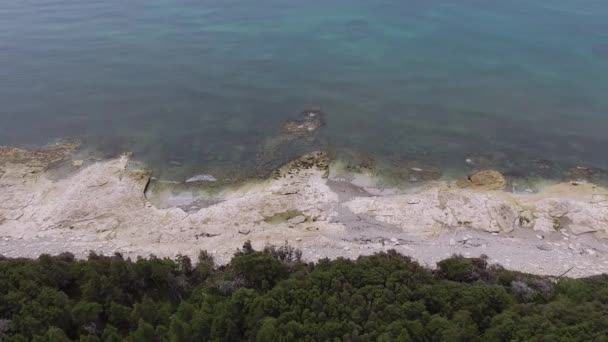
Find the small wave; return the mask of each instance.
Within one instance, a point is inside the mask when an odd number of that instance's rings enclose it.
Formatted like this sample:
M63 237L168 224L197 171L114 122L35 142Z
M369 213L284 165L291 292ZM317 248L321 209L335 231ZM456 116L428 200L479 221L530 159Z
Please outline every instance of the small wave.
M190 178L185 181L186 183L197 182L203 182L201 181L210 182L216 182L217 180L214 176L206 174L200 174L202 175L197 175Z

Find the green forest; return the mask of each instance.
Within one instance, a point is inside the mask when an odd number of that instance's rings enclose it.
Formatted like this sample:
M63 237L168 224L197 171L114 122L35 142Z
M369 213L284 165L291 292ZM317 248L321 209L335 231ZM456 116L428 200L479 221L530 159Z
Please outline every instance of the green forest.
M608 341L608 275L581 279L539 277L506 270L498 265L489 265L485 258L465 258L457 256L439 262L436 269L425 268L409 258L392 251L355 259L322 260L314 264L301 261L301 252L287 245L256 251L247 243L234 254L230 264L217 267L209 254L201 252L197 261L181 255L174 259L151 257L131 260L120 255L104 256L91 253L87 260L77 260L69 252L56 256L42 255L37 260L0 257L0 341L358 341Z

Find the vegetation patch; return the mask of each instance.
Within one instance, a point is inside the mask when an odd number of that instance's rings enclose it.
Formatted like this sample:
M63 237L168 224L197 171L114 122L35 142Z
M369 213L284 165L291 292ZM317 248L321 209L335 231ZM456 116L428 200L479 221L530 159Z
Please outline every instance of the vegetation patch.
M89 255L88 260L77 260L70 253L54 256L44 255L35 260L0 258L0 341L337 341L606 341L608 334L608 276L604 275L585 279L546 278L509 271L497 265L489 265L485 258L465 258L458 256L439 262L437 270L431 270L394 251L356 259L322 260L315 264L301 262L301 252L286 244L257 251L247 242L234 256L230 264L217 268L207 252L201 252L196 263L183 256L172 259L151 258L126 259L118 253L112 256Z

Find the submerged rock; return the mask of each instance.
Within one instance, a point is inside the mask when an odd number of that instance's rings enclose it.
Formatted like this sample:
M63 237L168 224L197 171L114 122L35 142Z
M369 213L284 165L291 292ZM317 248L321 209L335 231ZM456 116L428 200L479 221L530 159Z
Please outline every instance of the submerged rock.
M579 166L566 170L565 176L565 180L569 181L588 182L592 181L592 180L596 174L596 171L590 168Z
M422 181L428 181L440 179L442 174L440 169L429 165L426 165L416 161L409 161L403 164L404 169L409 175L409 180L413 182Z
M392 163L392 169L387 172L398 179L414 183L416 182L431 181L441 179L442 173L440 169L431 165L427 165L421 162L412 160L397 160Z
M75 143L64 143L40 149L32 150L23 149L14 147L0 146L0 164L9 163L17 163L35 167L45 167L51 164L65 159L67 155L74 152L78 149L79 145Z
M294 135L309 135L313 134L323 126L325 125L324 114L320 108L311 108L303 111L299 114L298 118L290 120L283 124L282 129L283 133Z
M472 169L476 170L489 169L495 167L496 163L495 157L490 155L470 155L465 159L465 163L469 165Z
M371 172L375 170L376 166L376 161L373 155L367 152L358 150L350 149L346 149L342 148L337 154L336 158L344 163L346 171L361 173L362 172Z
M277 133L264 138L260 143L257 149L256 156L256 173L261 177L266 177L274 170L288 162L306 153L320 149L324 146L319 137L319 129L325 125L324 114L319 108L313 108L301 112L297 118L286 121Z
M484 170L476 173L466 178L458 180L456 183L457 186L461 188L472 188L482 190L501 190L505 188L507 183L505 178L500 172L493 170Z

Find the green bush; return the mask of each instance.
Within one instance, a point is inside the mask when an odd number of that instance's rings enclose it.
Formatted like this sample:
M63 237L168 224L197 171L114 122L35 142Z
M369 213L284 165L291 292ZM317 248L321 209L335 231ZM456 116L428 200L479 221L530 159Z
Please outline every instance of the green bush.
M584 279L563 278L556 280L508 271L487 263L484 258L469 259L458 256L439 262L435 271L424 268L409 258L392 251L355 259L320 260L316 265L300 262L301 253L287 245L256 251L248 243L237 252L229 265L217 268L208 254L202 251L195 265L186 256L178 256L175 260L153 257L133 261L120 255L106 256L91 254L87 260L77 260L68 253L53 257L46 254L35 260L0 258L0 341L238 341L247 340L272 341L608 341L608 276L601 276Z

